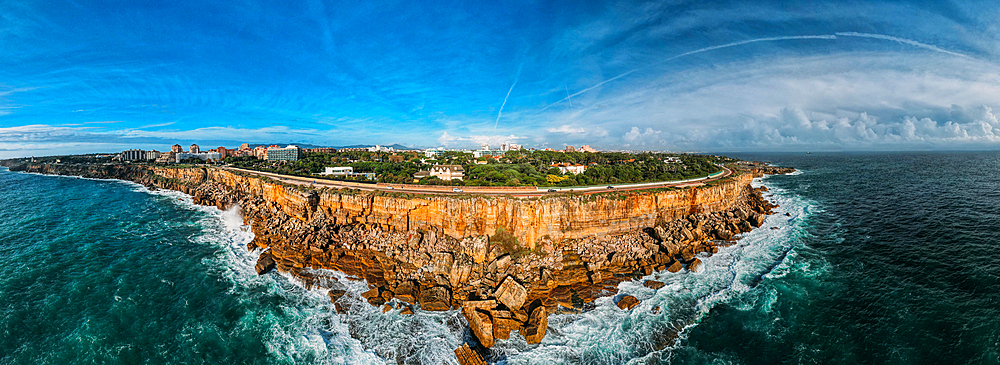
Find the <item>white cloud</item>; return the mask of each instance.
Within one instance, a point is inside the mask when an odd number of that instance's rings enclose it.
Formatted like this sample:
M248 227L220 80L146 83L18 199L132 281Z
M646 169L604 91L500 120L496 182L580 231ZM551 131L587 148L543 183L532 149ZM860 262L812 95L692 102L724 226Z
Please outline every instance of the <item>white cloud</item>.
M568 124L564 124L554 128L548 128L547 131L551 133L579 134L582 134L587 132L586 128L578 127L574 127Z
M645 145L648 143L663 143L663 141L659 139L661 131L652 129L647 127L644 131L640 131L639 127L633 126L630 131L624 134L623 139L625 141L630 145L634 144L641 145Z
M632 86L620 89L629 91L603 95L584 105L550 112L545 117L556 122L549 125L582 125L589 129L605 129L622 138L600 138L589 143L625 147L645 144L670 149L747 149L770 150L796 149L925 149L940 146L947 148L975 148L993 140L998 126L993 110L1000 106L1000 66L941 53L929 53L919 55L867 52L744 62L632 80ZM658 137L647 131L663 131Z
M482 135L460 136L452 136L446 130L437 140L440 145L446 147L478 147L482 144L488 144L492 146L498 146L501 144L514 143L527 138L523 136L518 136L513 134L507 135Z

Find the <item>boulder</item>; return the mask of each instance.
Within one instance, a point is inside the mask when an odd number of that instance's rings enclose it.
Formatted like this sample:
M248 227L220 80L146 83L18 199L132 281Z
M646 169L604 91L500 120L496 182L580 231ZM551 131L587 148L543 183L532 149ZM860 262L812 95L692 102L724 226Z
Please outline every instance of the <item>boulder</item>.
M266 274L275 269L276 263L270 249L260 255L257 262L255 266L256 272L260 275Z
M514 310L518 309L523 305L527 295L527 290L511 276L507 276L505 279L495 291L494 296L502 303L510 309Z
M657 290L665 286L665 283L659 281L651 280L646 280L643 284L645 287Z
M692 272L699 272L703 270L703 264L701 260L696 258L688 265L688 269Z
M361 294L361 296L367 300L369 304L375 306L383 304L385 302L380 295L378 287L372 289Z
M346 294L346 290L340 289L331 289L328 294L331 300L331 302L336 302L342 297Z
M544 337L547 330L547 311L544 306L539 305L532 311L528 321L525 326L524 332L523 334L528 344L539 344Z
M493 330L493 337L496 339L509 339L511 331L517 330L520 326L519 322L511 318L500 318L494 317Z
M462 313L473 333L483 347L489 348L493 346L494 342L492 321L489 316L484 313L479 312L475 307L462 307Z
M411 281L404 281L397 286L394 290L394 297L399 300L407 303L412 304L416 303L416 299L418 290L418 286Z
M683 266L680 261L674 261L666 270L672 273L676 273L682 270Z
M437 286L421 291L419 300L421 309L432 311L446 311L450 309L450 294L448 288L440 286Z
M631 310L641 302L637 298L631 295L626 295L618 300L617 305L620 309L625 310Z
M496 300L488 299L490 300L466 301L462 302L462 308L469 307L476 308L486 310L491 310L497 306Z
M464 365L486 365L486 364L482 357L476 352L469 347L468 344L464 344L458 348L454 350L455 356L457 357L459 364Z

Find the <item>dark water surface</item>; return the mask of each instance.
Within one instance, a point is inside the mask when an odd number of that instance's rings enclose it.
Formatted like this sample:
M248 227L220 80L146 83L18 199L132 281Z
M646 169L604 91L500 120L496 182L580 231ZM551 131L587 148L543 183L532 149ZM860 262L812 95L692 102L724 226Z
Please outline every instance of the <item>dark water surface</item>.
M654 292L637 282L624 282L618 289L643 301L634 311L620 311L610 298L597 299L596 308L588 313L552 315L544 343L530 347L518 336L496 342L494 357L508 364L582 363L587 364L802 364L999 364L1000 350L1000 153L983 153L913 153L733 155L798 168L801 173L756 181L771 188L768 198L782 205L761 229L744 235L738 243L705 260L704 272L650 275L667 286ZM323 290L306 290L285 275L257 276L252 267L257 254L243 248L252 235L242 229L239 212L194 206L184 194L149 191L132 183L0 172L0 364L175 363L414 363L455 363L451 352L467 335L456 311L405 316L353 302L350 315L336 315ZM342 280L354 294L365 291L365 283ZM319 273L343 279L338 272ZM676 342L668 334L680 331Z
M673 364L696 364L709 362L747 364L801 363L1000 364L1000 152L956 153L802 154L734 155L741 158L767 160L802 170L800 175L770 177L766 184L786 189L818 208L807 218L806 233L800 238L801 256L790 257L790 270L779 278L764 280L754 292L714 308L690 333L682 349L677 351ZM820 275L810 274L815 267L825 267Z

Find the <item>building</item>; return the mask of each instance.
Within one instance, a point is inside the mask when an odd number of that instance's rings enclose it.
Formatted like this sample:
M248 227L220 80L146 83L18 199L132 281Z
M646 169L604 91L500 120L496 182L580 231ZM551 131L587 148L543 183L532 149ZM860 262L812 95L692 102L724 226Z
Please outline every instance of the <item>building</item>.
M369 148L365 147L361 148L342 148L338 151L343 152L368 152L369 150Z
M565 148L565 152L576 152L576 148L575 150L574 146L568 146Z
M464 177L464 168L460 165L437 165L430 168L429 173L430 176L435 176L443 180L462 180Z
M146 151L141 150L137 149L129 149L121 153L121 158L123 161L127 161L146 160Z
M599 151L595 149L588 145L584 145L577 149L578 152L586 152L595 153Z
M195 154L200 153L200 149L198 145L194 144L193 143L190 147L189 145L189 153L191 154Z
M197 158L206 161L211 162L218 161L222 158L218 152L210 152L188 153L183 152L181 153L174 154L174 163L180 163L184 160L191 158Z
M325 167L325 172L319 174L321 175L338 176L353 177L362 176L370 180L375 179L375 173L356 173L353 171L353 167Z
M243 143L239 146L239 150L249 150L249 144L247 143Z
M146 152L145 160L155 160L159 158L161 153L155 150L151 150Z
M485 143L484 142L481 146L481 150L490 150L490 145Z
M220 158L222 158L223 159L232 155L229 150L224 147L219 147L214 150L211 150L220 154Z
M372 152L393 152L396 150L392 147L384 147L380 145L375 145L377 146L367 148L367 151Z
M518 151L522 149L523 148L522 145L518 144L515 144L511 143L513 144L509 144L508 148L512 151Z
M252 155L258 158L259 159L265 159L266 155L267 147L263 146L256 146L253 150L253 151Z
M426 158L431 158L442 155L446 151L443 149L427 149L429 150L424 150L423 152Z
M473 151L473 154L474 158L479 158L484 156L488 156L499 157L504 156L505 152L506 151L498 150L492 150L484 149L486 150L481 150Z
M580 174L584 173L587 168L587 165L574 164L560 163L558 164L552 164L551 166L559 169L561 173L565 174L567 173L576 174Z
M303 154L302 149L294 145L290 145L283 148L279 148L275 146L268 147L266 154L266 159L269 161L296 161L302 158Z
M155 161L157 163L175 163L176 161L176 152L164 152L157 157Z
M325 172L320 175L348 175L353 174L353 167L325 167Z
M338 151L334 148L313 148L309 149L305 149L304 151L306 152L317 153L334 153Z
M183 152L182 146L178 145L180 144L176 144L172 146L171 151L173 153L178 153Z

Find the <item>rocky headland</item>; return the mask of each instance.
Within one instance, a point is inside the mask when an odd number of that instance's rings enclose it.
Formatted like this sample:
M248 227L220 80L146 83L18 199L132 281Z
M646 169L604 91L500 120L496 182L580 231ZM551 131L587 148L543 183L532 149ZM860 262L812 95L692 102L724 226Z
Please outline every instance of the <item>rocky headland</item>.
M336 305L348 293L343 286L315 277L313 269L336 270L369 284L370 290L359 295L370 304L406 314L417 308L433 311L460 308L477 342L460 346L454 353L462 364L483 363L485 352L498 339L507 339L516 331L530 344L540 342L545 335L549 313L587 310L595 298L614 295L619 282L662 271L701 270L699 255L710 255L733 241L735 235L760 227L775 206L761 196L765 188L751 188L751 179L762 174L791 173L794 169L757 165L737 169L733 176L697 187L535 197L413 195L345 189L313 189L216 167L163 167L136 165L21 164L10 166L11 170L132 181L153 188L177 190L191 195L195 203L227 209L237 204L255 236L248 248L263 250L256 267L260 275L276 269L300 277L306 285L328 285L331 299ZM639 301L627 295L616 302L622 310L631 310ZM664 284L648 280L643 284L654 289Z

